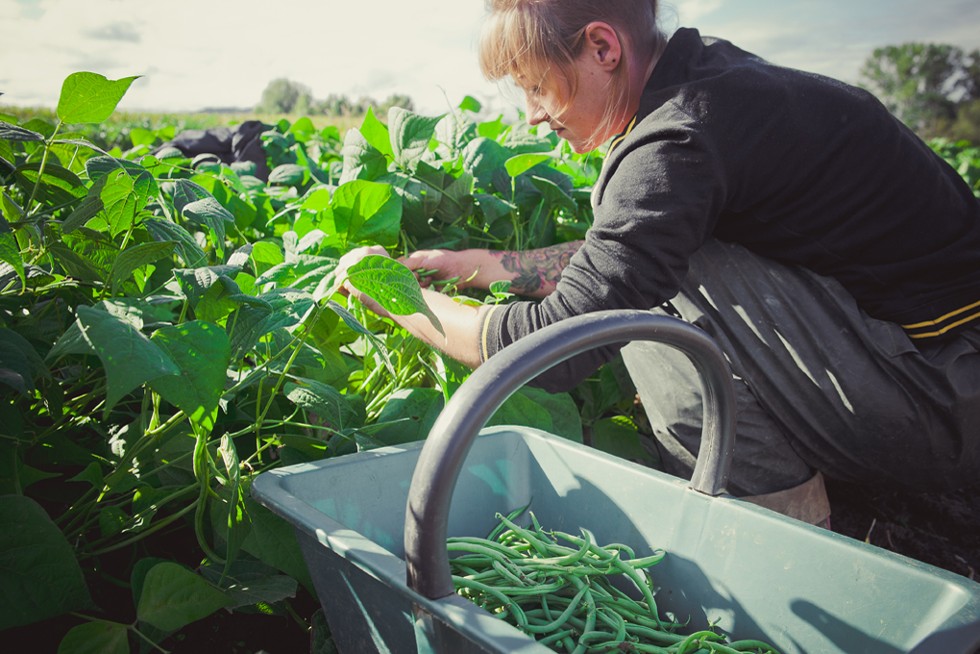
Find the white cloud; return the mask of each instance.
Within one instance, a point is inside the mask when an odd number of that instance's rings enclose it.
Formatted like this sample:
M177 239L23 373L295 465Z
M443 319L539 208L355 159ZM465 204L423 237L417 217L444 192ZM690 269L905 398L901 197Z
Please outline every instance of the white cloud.
M478 68L475 43L483 10L483 0L277 0L261 6L215 0L170 0L165 5L138 0L6 0L0 3L0 84L5 104L54 106L64 77L78 70L92 70L113 78L142 74L119 106L123 109L166 109L193 110L210 106L254 106L268 82L282 76L309 86L317 99L336 93L355 98L365 95L381 99L394 92L409 95L423 112L441 112L467 94L505 104L514 98L502 98L496 85L485 82ZM703 33L718 35L777 63L804 68L853 81L859 66L875 46L918 40L950 43L970 48L980 47L980 4L972 0L934 0L926 5L912 0L665 0L662 6L667 29L677 25L700 27Z

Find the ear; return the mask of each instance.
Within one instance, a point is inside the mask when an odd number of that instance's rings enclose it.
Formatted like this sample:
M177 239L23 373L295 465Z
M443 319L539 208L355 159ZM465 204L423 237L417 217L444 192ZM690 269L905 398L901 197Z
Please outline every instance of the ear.
M616 30L606 22L594 21L586 26L584 32L584 48L593 62L602 68L611 71L619 65L624 56L623 45Z

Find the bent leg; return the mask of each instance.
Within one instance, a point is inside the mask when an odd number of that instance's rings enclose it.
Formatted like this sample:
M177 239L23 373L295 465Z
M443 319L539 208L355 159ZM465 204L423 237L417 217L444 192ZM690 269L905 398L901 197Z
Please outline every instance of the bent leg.
M707 331L727 355L737 378L742 380L774 431L789 445L774 448L771 453L788 467L777 466L752 445L754 439L742 424L755 418L738 419L735 466L746 471L758 465L772 468L773 485L784 484L781 469L796 470L800 462L835 479L918 489L956 488L976 483L980 469L980 440L972 431L980 421L980 328L944 340L942 344L915 347L899 325L871 318L858 308L852 297L834 280L759 257L739 246L710 240L692 259L690 272L679 295L672 302L682 318ZM631 374L645 363L632 361ZM668 437L680 427L662 428Z

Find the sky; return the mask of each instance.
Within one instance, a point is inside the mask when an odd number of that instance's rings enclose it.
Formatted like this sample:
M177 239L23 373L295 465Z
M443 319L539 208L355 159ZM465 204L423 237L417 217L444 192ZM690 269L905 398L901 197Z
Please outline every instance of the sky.
M219 107L253 108L269 81L283 77L308 86L316 100L334 94L382 100L395 92L410 96L421 113L440 114L470 95L489 106L514 104L519 98L483 78L477 65L476 42L484 8L483 0L272 0L260 3L219 0L0 0L0 105L55 107L63 79L75 71L97 72L111 79L140 75L118 107L122 111L191 111ZM669 34L679 26L699 28L703 34L721 37L773 62L856 82L860 66L876 47L915 41L952 44L967 50L980 49L980 1L965 0L661 0L661 25Z

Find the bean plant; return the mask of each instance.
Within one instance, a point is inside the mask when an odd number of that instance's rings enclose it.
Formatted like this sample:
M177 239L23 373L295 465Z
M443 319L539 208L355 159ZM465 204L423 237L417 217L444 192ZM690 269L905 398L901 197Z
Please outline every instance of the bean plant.
M230 163L208 154L190 158L167 144L174 129L136 127L123 142L95 144L92 134L109 117L135 78L111 80L93 73L76 73L65 79L54 120L0 115L0 519L0 629L51 624L65 630L59 653L167 651L186 627L222 611L293 615L300 630L309 626L293 607L294 597L313 588L291 527L250 499L251 478L265 470L424 438L440 409L469 372L393 325L337 295L336 262L346 252L361 245L383 245L393 256L424 247L534 248L583 236L591 221L588 194L602 158L574 156L552 136L500 120L478 121L479 104L469 98L443 116L423 116L394 107L383 120L371 113L343 135L335 128L317 129L309 119L277 122L261 135L271 174L261 180L253 163ZM636 439L631 385L615 362L569 394L549 394L529 388L513 396L492 420L538 427L637 459L646 456ZM391 258L371 257L349 271L352 284L384 301L392 313L427 312L414 275ZM457 295L460 302L510 302L504 285L492 293Z

